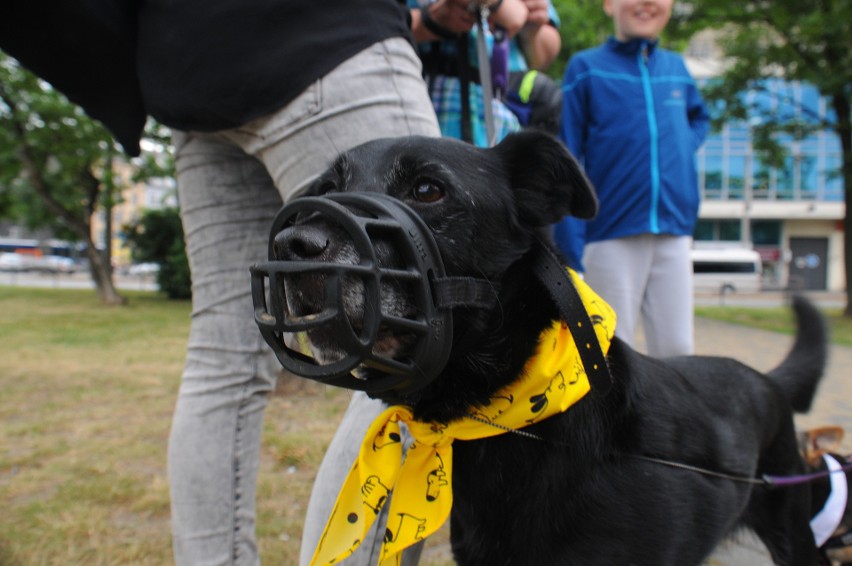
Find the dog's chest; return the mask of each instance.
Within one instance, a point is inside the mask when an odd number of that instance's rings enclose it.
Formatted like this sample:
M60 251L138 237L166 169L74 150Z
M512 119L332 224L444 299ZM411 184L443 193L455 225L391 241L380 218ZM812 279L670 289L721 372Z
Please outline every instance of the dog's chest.
M567 468L568 457L563 450L548 445L545 441L509 433L495 437L471 441L458 441L454 443L453 470L454 512L469 505L482 520L489 521L503 517L509 512L512 516L536 519L547 513L547 508L552 505L564 511L568 502L562 492L566 490L576 472ZM552 495L562 501L552 501Z
M571 494L572 489L581 488L573 471L565 469L566 454L554 450L542 441L508 434L498 437L474 441L454 443L453 476L452 542L458 564L553 564L553 540L566 540L566 518L580 514L576 496Z

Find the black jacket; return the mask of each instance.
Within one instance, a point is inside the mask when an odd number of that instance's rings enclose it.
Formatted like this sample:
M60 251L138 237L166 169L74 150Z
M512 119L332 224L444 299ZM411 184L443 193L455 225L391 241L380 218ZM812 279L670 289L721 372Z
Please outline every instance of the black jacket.
M130 155L138 155L141 134L148 114L170 127L186 130L212 131L234 127L283 107L312 83L342 62L377 41L397 36L410 37L403 4L393 0L140 0L6 0L0 3L0 48L80 105L90 116L103 122Z

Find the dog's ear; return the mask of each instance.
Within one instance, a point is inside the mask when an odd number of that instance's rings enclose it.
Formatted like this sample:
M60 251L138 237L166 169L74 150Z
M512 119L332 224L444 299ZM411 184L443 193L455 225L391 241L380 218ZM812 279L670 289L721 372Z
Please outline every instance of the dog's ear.
M564 145L552 136L540 131L528 130L509 135L491 150L497 154L508 170L518 209L524 222L533 226L541 226L555 223L567 215L585 219L594 217L598 209L598 202L594 189L577 162Z

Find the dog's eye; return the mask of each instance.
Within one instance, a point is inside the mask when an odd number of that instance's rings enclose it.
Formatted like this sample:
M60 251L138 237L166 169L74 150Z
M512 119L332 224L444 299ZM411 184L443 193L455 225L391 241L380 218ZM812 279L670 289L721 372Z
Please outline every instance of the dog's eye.
M416 201L424 203L433 203L442 199L444 195L442 188L430 181L421 181L416 183L412 191L412 196Z

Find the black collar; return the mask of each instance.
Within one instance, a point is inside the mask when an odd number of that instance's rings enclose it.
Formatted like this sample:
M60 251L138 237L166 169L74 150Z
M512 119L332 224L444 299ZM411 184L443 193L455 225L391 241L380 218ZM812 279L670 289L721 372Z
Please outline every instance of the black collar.
M533 266L535 275L545 287L558 309L561 319L567 324L578 350L592 390L597 394L604 395L611 390L613 379L590 318L568 272L563 264L546 244L540 244Z

